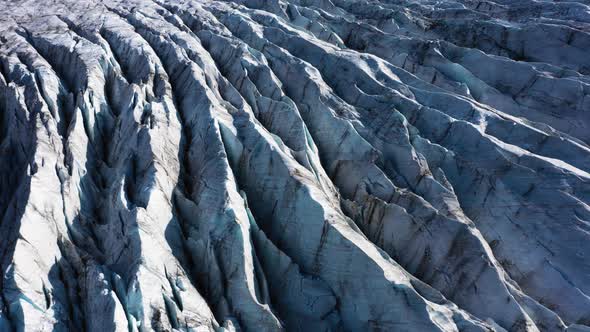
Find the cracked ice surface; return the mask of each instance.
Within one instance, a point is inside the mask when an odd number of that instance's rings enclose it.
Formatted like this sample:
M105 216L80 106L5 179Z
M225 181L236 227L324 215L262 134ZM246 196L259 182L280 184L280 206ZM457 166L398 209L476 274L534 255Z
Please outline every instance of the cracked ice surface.
M590 1L502 0L487 1L369 0L161 0L47 1L0 0L0 331L590 331Z

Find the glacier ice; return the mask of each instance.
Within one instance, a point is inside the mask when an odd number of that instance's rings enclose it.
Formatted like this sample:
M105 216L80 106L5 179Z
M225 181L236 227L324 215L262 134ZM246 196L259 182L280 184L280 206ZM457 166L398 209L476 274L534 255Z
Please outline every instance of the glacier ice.
M517 0L472 1L386 0L160 0L51 1L0 1L0 331L590 331L590 3L586 0L559 1Z

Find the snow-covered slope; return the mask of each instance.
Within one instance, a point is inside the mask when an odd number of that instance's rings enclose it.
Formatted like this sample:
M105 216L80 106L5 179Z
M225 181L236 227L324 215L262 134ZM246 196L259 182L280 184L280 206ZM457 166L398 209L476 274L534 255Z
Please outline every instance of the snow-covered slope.
M5 1L0 2L0 331L569 331L590 331L590 1L485 0L243 0Z

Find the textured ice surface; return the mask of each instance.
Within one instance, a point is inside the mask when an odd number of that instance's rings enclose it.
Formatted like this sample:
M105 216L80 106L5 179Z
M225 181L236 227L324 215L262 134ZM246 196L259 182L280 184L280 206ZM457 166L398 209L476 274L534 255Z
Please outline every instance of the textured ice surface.
M0 1L0 331L557 331L590 332L590 7L589 1L496 0L492 1L364 0L205 0Z

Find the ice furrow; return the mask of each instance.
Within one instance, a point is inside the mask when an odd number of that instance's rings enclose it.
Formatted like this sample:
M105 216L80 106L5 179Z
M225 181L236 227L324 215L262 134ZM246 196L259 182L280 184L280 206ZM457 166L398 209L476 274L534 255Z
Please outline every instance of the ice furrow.
M151 26L149 17L134 13L129 19L152 45L157 52L165 52L176 47L186 47L185 54L166 58L164 64L173 81L179 82L174 88L183 123L187 129L184 182L182 186L187 194L179 193L179 199L185 201L179 208L185 213L196 210L198 214L185 217L185 221L191 223L184 225L193 257L195 262L210 261L212 262L200 268L198 280L203 283L207 296L215 308L218 317L221 321L236 319L248 329L269 330L280 328L280 322L276 319L267 305L261 303L254 292L255 278L254 267L252 261L256 257L250 256L251 244L248 234L249 225L241 199L231 180L231 172L226 158L219 159L209 157L226 153L221 137L224 124L217 124L229 116L224 109L229 106L219 102L225 102L209 84L216 73L213 61L192 36L182 32L173 31L168 42L159 41ZM208 176L226 178L225 182L208 184ZM238 241L227 240L230 236L242 240ZM247 256L235 255L234 251L242 252ZM182 66L189 63L189 72Z

